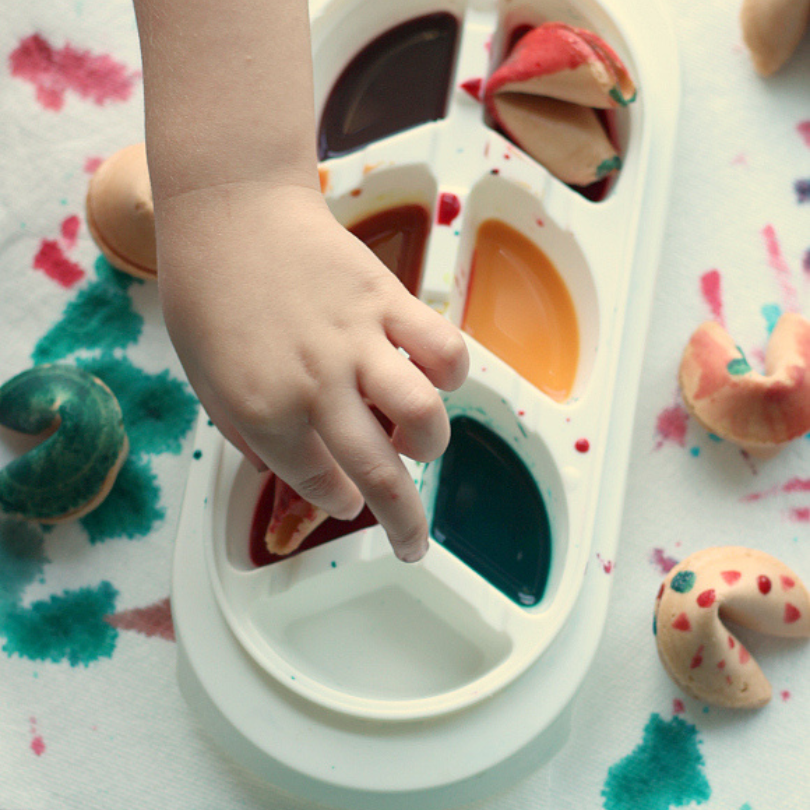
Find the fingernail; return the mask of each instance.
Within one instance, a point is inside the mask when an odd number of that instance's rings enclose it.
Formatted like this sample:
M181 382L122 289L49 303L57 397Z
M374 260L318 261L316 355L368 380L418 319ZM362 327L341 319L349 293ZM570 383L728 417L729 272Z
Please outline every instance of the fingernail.
M397 550L396 553L399 560L406 563L411 564L416 563L422 560L428 552L429 546L426 541L424 544L415 549L405 550Z

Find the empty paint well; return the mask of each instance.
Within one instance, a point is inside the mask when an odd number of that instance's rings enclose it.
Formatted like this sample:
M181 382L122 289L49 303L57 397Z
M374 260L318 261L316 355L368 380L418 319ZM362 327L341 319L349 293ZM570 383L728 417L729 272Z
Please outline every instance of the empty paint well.
M551 260L534 242L517 230L497 219L488 219L479 226L472 255L470 277L462 323L462 329L499 357L527 380L556 401L563 402L570 397L578 369L580 340L576 313L570 292Z
M551 560L551 533L548 513L535 480L515 451L499 436L479 422L469 417L459 416L451 421L451 440L441 462L432 527L434 538L512 600L523 606L533 606L541 600L548 580Z
M318 137L319 158L323 160L348 153L393 134L445 116L457 44L459 23L455 16L444 11L412 19L385 32L363 48L344 69L327 98L321 118Z

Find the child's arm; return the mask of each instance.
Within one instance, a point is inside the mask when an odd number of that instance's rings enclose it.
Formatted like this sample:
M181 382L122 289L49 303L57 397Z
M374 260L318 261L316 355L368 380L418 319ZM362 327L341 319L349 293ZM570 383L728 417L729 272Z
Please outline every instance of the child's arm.
M417 560L427 548L427 525L418 494L397 453L427 462L442 453L450 436L447 417L435 386L448 390L457 388L467 375L468 355L458 329L413 297L374 255L335 221L321 196L317 174L308 10L304 0L135 0L144 66L147 144L156 215L160 291L167 327L190 380L207 411L224 434L256 463L263 462L304 497L337 517L348 518L359 512L364 498L386 530L399 558ZM368 407L374 404L397 425L391 441Z

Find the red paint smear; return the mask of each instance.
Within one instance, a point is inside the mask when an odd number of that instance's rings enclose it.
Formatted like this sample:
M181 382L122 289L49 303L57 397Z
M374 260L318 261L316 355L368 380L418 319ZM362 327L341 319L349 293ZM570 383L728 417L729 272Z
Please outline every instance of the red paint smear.
M85 162L84 167L84 171L89 174L93 174L99 167L104 161L104 158L95 156L96 157L88 157Z
M786 702L791 698L791 694L788 690L784 690L780 692L780 695L783 701Z
M685 446L685 442L688 420L688 414L684 407L680 405L675 405L661 412L658 417L656 425L656 432L660 438L656 446L657 450L667 442L674 442L682 447Z
M461 89L468 93L471 97L480 102L481 94L481 90L483 82L482 78L478 77L467 80L460 85Z
M697 598L697 604L702 608L707 608L714 604L716 597L715 589L708 589L700 593Z
M803 121L797 124L797 130L807 146L810 147L810 120L806 120L808 121Z
M451 225L460 212L461 208L461 204L458 197L454 194L447 192L442 192L439 197L437 216L437 224L447 226Z
M699 668L702 664L703 660L702 655L704 648L702 644L695 654L690 664L690 669L694 669Z
M9 61L12 75L35 85L37 101L46 109L57 111L63 107L65 94L69 90L101 106L110 101L127 101L131 95L134 83L140 74L136 71L131 71L105 54L95 55L88 51L79 51L68 43L62 49L55 49L42 35L34 34L20 41L19 46L10 54Z
M149 637L157 636L169 641L175 641L175 634L171 615L170 600L168 597L147 607L124 611L105 617L107 623L121 630L133 630Z
M740 645L739 652L739 661L742 666L749 662L751 657L746 648Z
M732 586L738 582L741 578L741 574L739 571L731 570L721 572L721 576L728 585Z
M785 483L782 487L782 491L787 493L792 492L810 492L810 479L803 479L795 477Z
M691 630L691 625L685 612L683 612L673 621L672 626L675 629L683 632L687 632Z
M681 699L675 698L673 701L672 710L674 715L685 713L685 705Z
M810 508L805 507L791 509L789 515L790 519L796 522L810 523Z
M650 559L653 564L656 565L662 574L667 574L678 564L678 560L667 556L662 548L654 548L650 555Z
M782 290L783 300L785 310L793 312L799 312L797 293L791 282L791 272L782 253L779 241L774 228L769 224L764 227L761 233L765 241L765 245L768 256L768 263L775 272Z
M790 603L786 603L784 611L784 622L788 624L794 623L801 618L801 613L797 607Z
M717 270L710 270L703 274L700 280L702 296L709 307L716 322L725 328L723 312L721 282L721 273Z
M796 586L795 580L791 577L784 575L780 575L780 582L783 590L787 590L791 589Z
M80 225L80 218L76 215L72 215L64 220L61 225L61 234L65 244L66 248L71 249L75 246Z
M65 256L61 247L56 241L43 239L39 250L33 261L33 267L44 272L49 277L65 288L70 288L80 281L85 275L84 270Z

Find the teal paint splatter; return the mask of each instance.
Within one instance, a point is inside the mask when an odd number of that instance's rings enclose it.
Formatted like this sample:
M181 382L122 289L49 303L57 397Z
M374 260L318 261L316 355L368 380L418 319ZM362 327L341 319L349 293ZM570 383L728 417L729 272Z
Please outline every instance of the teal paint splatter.
M761 312L766 322L767 333L770 335L775 327L782 313L781 307L775 304L767 304L762 306Z
M712 792L702 769L705 761L698 747L700 741L695 727L677 716L666 722L657 714L652 714L644 730L643 741L632 752L610 768L602 793L605 810L669 810L673 807L682 807L693 802L700 804L707 802Z
M700 452L700 448L701 447L695 446L691 448L690 447L690 452L693 457L699 457L701 450Z
M33 361L37 364L60 360L81 349L109 351L135 343L140 337L144 322L142 316L135 311L130 297L127 291L132 281L123 278L123 274L110 267L106 262L96 262L98 279L83 289L68 303L61 318L37 343L32 354Z
M670 586L672 589L679 593L687 593L694 587L696 576L694 572L688 570L684 570L676 574L671 581Z
M44 554L44 536L35 524L11 519L0 519L0 624L8 613L20 600L26 587L42 576L45 565L48 561Z
M78 365L105 382L113 392L120 403L124 418L124 424L130 444L130 453L134 455L170 452L178 455L182 450L182 441L196 422L198 401L185 383L171 377L168 370L152 376L135 366L127 359L105 354L98 358L78 360Z
M110 538L121 537L132 539L148 535L159 521L165 517L165 510L160 505L160 489L149 462L130 456L121 468L115 483L107 497L96 509L79 520L88 533L90 542L94 544Z
M727 364L727 369L731 375L742 375L751 371L751 368L742 350L739 346L736 347L740 354L740 357L732 360Z
M103 619L114 612L118 591L108 582L104 581L96 588L83 588L53 596L48 600L36 602L27 608L15 607L7 613L0 628L7 640L2 649L10 655L16 654L32 660L49 660L56 663L66 660L74 667L81 664L86 666L102 657L110 657L115 647L118 631Z

